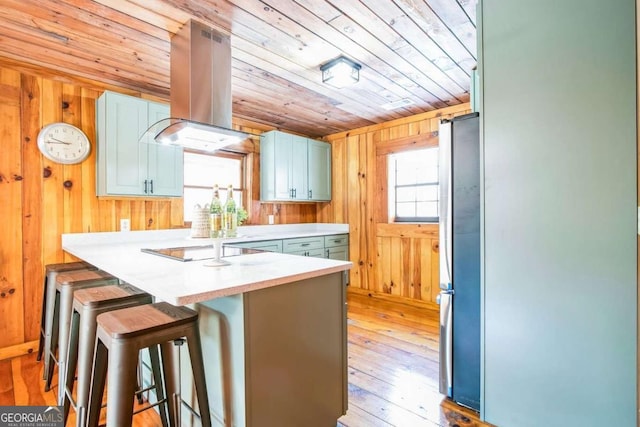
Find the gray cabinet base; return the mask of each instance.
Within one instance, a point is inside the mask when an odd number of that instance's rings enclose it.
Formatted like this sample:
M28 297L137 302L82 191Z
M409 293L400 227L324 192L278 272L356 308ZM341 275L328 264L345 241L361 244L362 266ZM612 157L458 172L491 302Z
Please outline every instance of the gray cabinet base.
M347 358L346 293L342 272L209 301L195 305L199 313L210 405L214 425L276 427L321 426L335 425L337 419L347 411ZM182 358L182 397L188 403L195 402L187 356ZM183 421L188 421L188 413L183 413Z

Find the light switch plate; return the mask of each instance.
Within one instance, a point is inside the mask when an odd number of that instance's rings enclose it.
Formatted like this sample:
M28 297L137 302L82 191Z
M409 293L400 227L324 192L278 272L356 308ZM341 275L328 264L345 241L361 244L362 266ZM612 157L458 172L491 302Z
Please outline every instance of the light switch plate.
M273 225L274 223L274 215L268 215L268 224ZM640 228L640 225L639 226Z

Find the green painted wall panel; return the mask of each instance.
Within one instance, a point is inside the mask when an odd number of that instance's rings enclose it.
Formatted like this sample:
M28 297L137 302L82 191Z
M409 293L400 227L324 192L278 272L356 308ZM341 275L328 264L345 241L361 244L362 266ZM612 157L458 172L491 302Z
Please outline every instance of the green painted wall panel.
M609 2L573 0L556 1L482 0L482 110L484 193L483 415L487 421L502 426L636 426L637 281L636 224L636 91L635 0Z

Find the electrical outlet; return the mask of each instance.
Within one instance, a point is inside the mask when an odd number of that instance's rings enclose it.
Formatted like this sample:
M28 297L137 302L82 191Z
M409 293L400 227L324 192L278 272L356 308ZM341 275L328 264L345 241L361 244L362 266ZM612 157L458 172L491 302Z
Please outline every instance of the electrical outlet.
M122 232L126 232L130 231L130 219L121 219L120 222L120 231Z
M273 223L274 225L274 215L268 215L268 224L272 225Z

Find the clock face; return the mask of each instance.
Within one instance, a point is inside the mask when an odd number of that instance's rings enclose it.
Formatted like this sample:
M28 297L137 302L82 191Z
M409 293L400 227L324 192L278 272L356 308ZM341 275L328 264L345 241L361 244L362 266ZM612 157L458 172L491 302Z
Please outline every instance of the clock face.
M78 163L86 159L90 151L90 143L86 135L83 131L72 125L65 123L53 123L43 127L38 136L38 147L45 157L55 162L65 164L71 164Z

